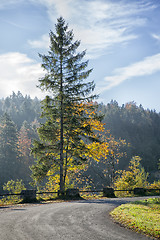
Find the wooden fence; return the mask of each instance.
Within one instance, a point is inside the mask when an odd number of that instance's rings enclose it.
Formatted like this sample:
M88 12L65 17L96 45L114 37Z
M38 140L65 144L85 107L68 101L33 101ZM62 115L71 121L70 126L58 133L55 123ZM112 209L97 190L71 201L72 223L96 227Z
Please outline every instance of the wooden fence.
M135 197L136 196L144 196L150 194L148 193L152 193L156 192L156 196L160 194L160 189L156 189L138 188L121 190L110 188L104 188L100 190L85 190L83 191L76 188L70 188L72 189L68 189L63 193L65 197L66 196L71 197L80 196L80 194L85 193L102 193L103 195L103 197L115 197L115 192L126 192L133 193ZM20 196L24 201L25 202L33 201L35 200L37 195L48 194L55 194L60 195L60 192L50 191L52 192L44 191L38 192L38 191L31 189L27 190L22 190L21 193L16 193L18 194L12 193L4 193L0 194L0 197L11 196Z

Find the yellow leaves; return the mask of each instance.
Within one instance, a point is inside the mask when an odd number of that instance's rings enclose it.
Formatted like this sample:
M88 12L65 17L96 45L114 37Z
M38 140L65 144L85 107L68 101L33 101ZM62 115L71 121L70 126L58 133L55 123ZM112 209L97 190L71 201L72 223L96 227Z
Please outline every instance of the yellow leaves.
M95 109L94 103L83 103L72 105L74 106L68 106L68 108L64 114L64 129L63 148L64 146L63 153L64 157L63 172L64 179L66 179L66 184L71 185L73 181L78 182L78 178L87 168L87 164L83 164L77 165L74 158L78 159L78 155L82 160L87 158L89 163L94 160L98 162L102 161L104 168L108 169L108 162L110 165L111 158L112 156L112 162L116 163L118 161L117 159L120 155L118 152L120 146L122 146L126 142L118 140L115 140L113 136L111 136L109 132L105 133L105 129L104 125L97 116ZM48 183L47 187L56 189L59 184L59 152L56 157L57 152L55 153L47 153L46 156L57 160L57 165L53 165L47 174L48 179ZM94 138L94 142L87 142L89 138L93 140ZM57 140L60 135L60 130L57 134ZM100 142L95 141L100 137ZM79 136L82 137L80 141Z
M136 156L132 158L130 162L129 169L128 171L124 170L120 172L120 174L117 178L114 184L117 189L127 189L128 186L128 189L132 189L136 187L147 187L148 183L147 182L147 178L148 174L145 173L144 169L140 167L140 163L139 163L141 159L139 156Z
M79 104L75 104L73 107L74 110L75 108L75 112L73 114L80 116L82 115L87 118L86 119L85 122L83 117L83 127L87 127L85 126L90 125L92 128L92 130L101 131L101 132L104 131L104 124L100 122L100 121L95 118L96 114L95 109L95 103L91 102L90 103L86 102L83 102Z
M47 173L46 176L51 176L55 175L56 172L59 172L59 166L56 164L52 164L52 165L50 169Z
M102 159L107 159L108 156L113 157L116 161L116 158L118 163L118 161L117 157L119 157L121 156L118 150L119 146L123 145L124 143L114 139L113 136L110 136L105 138L105 136L102 136L103 142L94 142L88 145L88 147L90 150L90 157L92 157L97 161L99 159L104 158Z
M46 153L46 156L55 156L55 154L53 153Z
M160 189L160 180L156 181L155 181L151 184L149 186L150 189Z
M85 168L85 164L77 165L76 165L71 162L72 163L69 163L68 167L68 171L69 175L71 173L77 173Z
M89 143L87 147L88 147L89 152L88 157L92 158L97 161L98 161L102 158L103 158L107 159L105 158L107 157L109 153L109 148L107 147L109 147L107 142L99 143L101 142L94 142L90 144Z
M59 180L59 174L55 174L54 176L52 175L48 177L48 182L46 184L46 190L51 191L58 191L59 189L59 182L60 178Z
M58 191L59 189L60 177L58 172L57 174L55 174L51 176L48 177L48 182L46 183L46 187L45 187L47 191ZM71 178L70 180L69 175L66 176L66 180L65 182L66 188L71 187L71 188L74 187L74 183L71 183Z
M92 128L92 130L102 132L104 132L105 127L104 129L104 124L97 120L90 118L92 119L88 119L86 123L85 122L84 126L89 124Z

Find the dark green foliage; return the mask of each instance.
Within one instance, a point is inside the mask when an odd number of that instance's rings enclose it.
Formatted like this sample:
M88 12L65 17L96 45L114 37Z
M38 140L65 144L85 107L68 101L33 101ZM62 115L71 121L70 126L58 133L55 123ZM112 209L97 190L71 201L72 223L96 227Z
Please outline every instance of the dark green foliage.
M36 117L39 121L40 111L41 113L40 104L40 100L39 100L36 98L32 100L30 97L26 95L25 98L19 91L16 95L13 91L12 95L4 99L1 99L0 102L0 115L2 115L5 113L7 113L16 124L18 129L20 129L21 126L24 121L26 121L29 123L33 122Z
M2 185L6 182L12 179L14 180L18 178L23 180L27 186L31 180L30 178L31 172L29 168L30 165L34 163L30 155L30 150L32 139L38 138L37 132L37 128L39 125L40 105L40 101L36 98L32 99L28 96L24 97L19 91L16 95L14 92L11 96L0 100L0 119L1 117L0 126L0 183L1 185L0 190L2 190Z
M105 116L103 121L106 123L106 128L110 130L112 135L117 138L121 137L119 138L125 139L129 144L130 142L130 147L126 149L127 155L127 159L122 159L119 164L118 169L124 169L128 167L129 161L131 157L137 155L141 157L142 159L141 163L145 170L150 173L149 179L152 180L154 179L154 174L158 169L157 165L160 157L160 115L154 111L147 109L146 111L142 106L138 106L133 102L131 102L121 106L120 107L116 101L112 101L106 105L100 104L99 108Z
M14 123L7 114L5 114L1 117L0 124L0 165L1 177L1 181L7 182L8 180L17 178L17 174L18 170L16 166L17 166L18 160L18 155L17 136L17 131L16 126Z
M141 163L147 173L149 171L149 181L158 180L158 165L160 157L160 114L148 109L146 110L141 106L137 106L134 102L119 106L116 101L111 101L108 105L99 104L99 109L104 116L105 116L103 121L106 123L106 129L110 129L112 135L118 139L120 137L130 143L130 147L123 150L127 152L127 158L121 158L119 163L116 167L119 169L128 169L129 162L132 156L139 155L142 159ZM16 180L18 178L23 180L27 186L31 180L29 176L31 173L29 166L33 164L33 160L31 156L27 155L25 156L21 154L19 147L17 150L17 136L19 140L21 130L26 130L28 141L32 141L35 137L38 141L37 128L40 123L39 115L41 111L40 106L40 102L37 98L33 99L27 96L25 97L19 92L16 94L14 93L10 96L0 100L0 116L2 120L6 111L8 113L9 123L7 128L2 128L2 122L1 122L0 129L2 133L0 136L0 180L1 186L7 181L12 179ZM104 168L103 163L98 165L93 162L86 173L92 182L91 186L100 188L107 185L109 180L104 175L103 170ZM53 123L55 118L54 111L56 112L57 106L55 108L51 107L49 111L44 114L45 118L48 114L49 118L47 124L42 130L47 133L50 133L51 137L56 135L56 134L58 123ZM78 135L74 131L73 125L75 128L79 125L79 121L70 111L70 117L63 122L66 124L70 121L72 127L68 132L68 136L73 136L75 141L79 141ZM36 169L37 174L36 177L45 175L52 163L52 157L43 158L43 164L41 161L41 167ZM48 100L52 107L52 103L47 97L44 101L49 105ZM73 150L77 146L72 142L72 151L70 150L71 155ZM7 153L9 157L9 160L5 158L5 149L7 149ZM30 111L25 107L23 108L26 102L30 109ZM79 146L79 150L76 155L82 150L83 146ZM52 111L53 115L50 119L50 113ZM21 139L25 139L24 135L22 135ZM53 124L55 124L54 127L55 131L53 131ZM3 145L5 141L8 145ZM7 137L11 139L7 140ZM77 161L75 157L75 163Z

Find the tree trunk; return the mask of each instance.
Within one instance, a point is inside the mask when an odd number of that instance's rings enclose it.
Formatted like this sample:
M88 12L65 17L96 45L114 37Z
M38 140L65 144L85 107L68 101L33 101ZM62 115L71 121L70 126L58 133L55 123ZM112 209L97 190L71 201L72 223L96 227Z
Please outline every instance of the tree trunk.
M63 137L64 139L63 132L63 116L64 118L63 113L64 115L63 110L64 112L63 107L63 79L62 62L62 54L61 57L60 69L61 77L61 83L60 87L61 101L60 119L60 191L62 195L65 189L64 182L64 161L63 144L64 140Z

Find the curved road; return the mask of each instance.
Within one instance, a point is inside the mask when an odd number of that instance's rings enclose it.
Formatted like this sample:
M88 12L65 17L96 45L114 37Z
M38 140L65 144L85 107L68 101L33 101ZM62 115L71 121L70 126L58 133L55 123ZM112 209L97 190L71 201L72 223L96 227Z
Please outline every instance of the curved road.
M151 238L146 237L126 229L113 222L109 215L110 211L117 206L132 200L131 198L126 199L120 198L118 199L109 199L81 201L68 202L58 203L26 205L20 205L9 207L0 207L0 240L146 240Z

